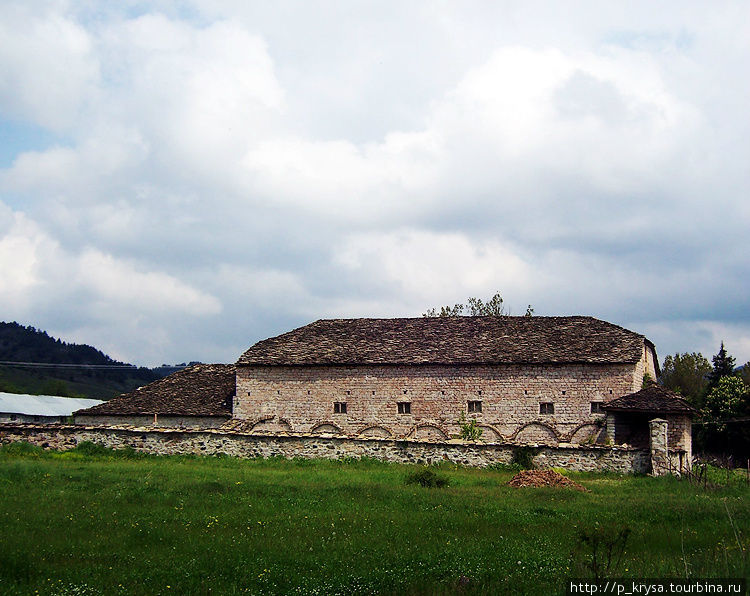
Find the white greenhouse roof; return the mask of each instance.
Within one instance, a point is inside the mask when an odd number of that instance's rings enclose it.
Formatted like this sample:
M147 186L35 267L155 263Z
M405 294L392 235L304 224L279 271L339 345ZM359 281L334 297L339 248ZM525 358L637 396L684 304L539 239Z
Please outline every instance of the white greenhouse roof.
M16 394L0 392L0 413L10 413L27 415L50 416L70 416L74 411L103 403L102 400L79 398L72 398L56 396Z

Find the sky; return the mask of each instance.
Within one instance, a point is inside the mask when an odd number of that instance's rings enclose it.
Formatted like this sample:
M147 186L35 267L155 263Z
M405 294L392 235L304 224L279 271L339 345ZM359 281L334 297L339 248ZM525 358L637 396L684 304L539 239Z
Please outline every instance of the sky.
M522 315L530 303L537 315L591 315L642 333L654 342L659 356L697 350L710 358L722 340L740 365L750 358L750 3L743 1L558 2L333 0L258 2L244 0L0 1L0 319L32 325L64 340L94 345L116 358L143 366L187 361L234 362L252 343L322 318L419 316L428 308L501 293L513 314Z

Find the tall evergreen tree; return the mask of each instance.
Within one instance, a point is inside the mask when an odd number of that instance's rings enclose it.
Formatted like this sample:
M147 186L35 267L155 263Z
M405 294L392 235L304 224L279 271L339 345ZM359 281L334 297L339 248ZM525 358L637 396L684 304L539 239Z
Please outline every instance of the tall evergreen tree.
M721 378L734 375L735 362L735 358L728 355L722 340L719 352L712 358L713 365L713 369L708 376L708 390L709 392L717 386L719 381Z

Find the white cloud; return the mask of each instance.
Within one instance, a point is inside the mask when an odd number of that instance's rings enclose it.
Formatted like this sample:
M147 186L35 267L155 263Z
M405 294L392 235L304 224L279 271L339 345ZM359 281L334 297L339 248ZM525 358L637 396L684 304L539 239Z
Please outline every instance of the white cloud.
M343 268L367 276L375 276L376 282L392 287L399 293L425 305L435 302L446 302L465 295L491 295L501 288L523 291L529 286L530 268L513 249L493 240L472 242L461 233L436 233L412 230L404 230L397 232L360 234L348 237L336 251L336 259Z
M6 311L22 313L27 310L28 298L41 283L38 273L40 254L46 241L44 237L39 235L34 225L21 214L14 214L0 202L0 221L2 221L2 232L0 236L0 269L3 273L0 277L0 302Z
M81 290L90 292L94 296L96 301L105 305L107 309L119 309L126 308L142 316L159 314L176 310L187 315L207 315L220 313L221 305L216 298L192 287L167 274L159 272L141 271L132 264L116 260L110 255L103 254L95 250L87 250L75 259L75 277L72 283Z
M571 18L568 9L534 3L394 6L298 5L293 20L282 6L230 2L193 2L185 12L165 3L130 5L52 2L32 14L25 4L6 3L0 11L0 111L33 126L64 132L57 144L14 153L11 166L0 172L0 199L14 208L0 215L0 258L12 283L0 287L0 306L34 324L103 340L118 356L162 361L200 359L203 346L231 361L239 346L318 316L415 315L429 307L501 291L516 311L532 302L539 314L582 313L656 330L654 340L677 341L665 329L686 329L673 321L715 321L733 331L737 345L745 345L748 305L747 190L750 186L747 103L748 37L739 2L711 8L634 2L627 9L591 4Z
M3 222L0 234L0 268L4 272L0 282L0 301L6 318L19 320L52 319L62 310L68 312L62 319L84 318L91 327L95 321L101 327L109 328L137 321L144 327L141 337L145 343L149 341L149 327L157 334L166 332L159 327L163 320L178 317L203 317L220 314L222 307L219 299L164 272L150 270L131 261L116 258L93 248L74 253L67 250L37 224L21 213L14 213L2 206ZM52 321L50 328L57 325Z
M11 2L4 2L0 10L0 37L3 41L0 45L0 111L18 118L28 118L43 126L56 131L70 131L79 121L88 102L95 99L99 76L99 69L90 34L84 27L64 15L55 12L54 8L40 3Z

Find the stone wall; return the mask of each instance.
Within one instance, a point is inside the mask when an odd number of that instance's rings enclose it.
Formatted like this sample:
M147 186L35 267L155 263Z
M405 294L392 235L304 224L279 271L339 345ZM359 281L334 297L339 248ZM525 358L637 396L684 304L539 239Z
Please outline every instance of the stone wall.
M237 390L233 409L234 417L248 421L248 427L260 432L335 433L348 436L445 440L458 434L460 414L476 419L484 431L483 438L492 442L504 441L555 444L564 442L585 443L598 434L604 418L604 414L591 412L591 402L602 402L631 393L636 383L639 388L645 363L608 365L386 366L269 366L237 367ZM346 411L339 405L346 404Z
M644 343L642 359L637 363L634 376L632 390L631 392L637 392L643 388L644 375L648 374L653 381L657 380L656 365L656 356L654 350Z
M508 444L468 444L457 441L443 442L415 441L371 438L361 439L307 435L288 436L274 435L262 436L231 432L144 428L83 427L75 425L52 425L48 426L7 424L0 424L0 443L24 441L47 448L63 450L74 448L80 442L89 441L115 449L128 447L154 454L193 454L210 455L223 454L245 458L278 456L288 458L325 458L370 457L393 462L426 464L447 461L459 464L479 467L511 463L517 446ZM556 467L581 471L611 471L620 473L645 472L649 471L650 459L649 450L572 445L563 447L536 447L533 461L540 467Z
M5 422L46 424L49 423L62 423L66 422L67 416L55 416L33 415L14 413L0 413L0 423Z
M127 425L143 427L153 426L158 427L187 428L218 428L228 421L230 417L206 416L130 415L76 415L74 418L75 424L85 425L108 426Z

